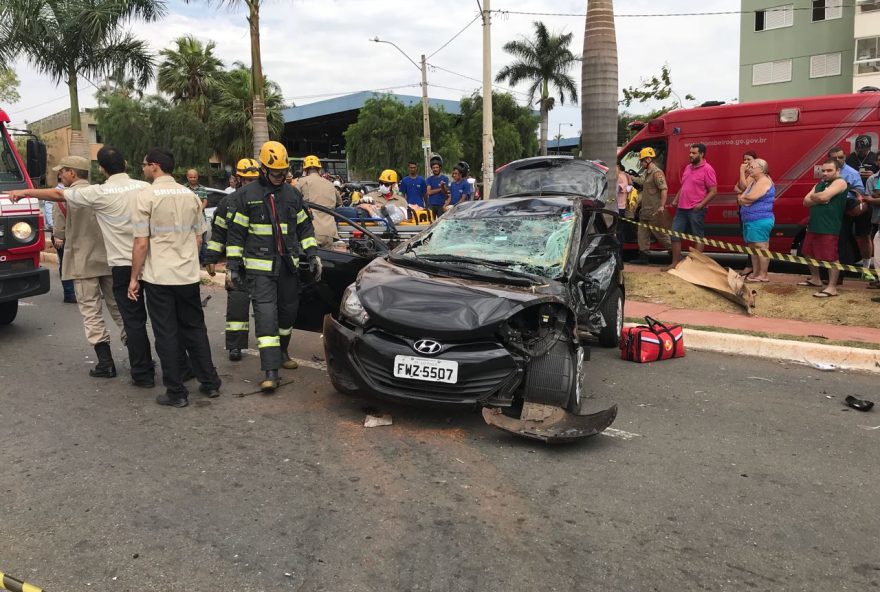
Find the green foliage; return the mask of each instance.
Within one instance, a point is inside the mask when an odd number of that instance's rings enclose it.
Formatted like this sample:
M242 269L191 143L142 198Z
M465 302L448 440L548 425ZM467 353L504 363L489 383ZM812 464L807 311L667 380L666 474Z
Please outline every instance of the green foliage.
M170 96L173 103L186 105L193 110L197 117L202 121L206 121L208 108L215 98L222 73L223 63L214 56L215 42L209 42L204 45L194 37L189 35L175 39L176 49L166 48L159 53L163 59L158 68L157 90Z
M20 100L20 96L18 92L18 87L20 82L14 70L4 66L0 66L0 104L5 103L16 103Z
M347 154L354 176L369 179L376 178L381 170L390 168L402 171L410 159L422 164L423 160L421 145L422 125L422 105L406 106L390 95L369 99L360 112L356 123L349 126L345 133ZM482 167L482 96L476 94L461 100L461 115L454 115L432 107L430 113L432 149L443 157L447 171L459 160L468 161L473 175L478 176ZM495 163L499 164L535 154L537 150L535 131L538 119L527 107L519 106L510 94L493 93L493 120L495 143Z
M621 89L624 98L620 102L627 107L631 106L633 102L644 103L650 101L662 102L674 97L673 103L656 111L653 116L658 115L684 106L679 96L673 89L669 64L663 64L659 77L654 75L649 79L642 79L640 86ZM685 100L694 101L695 97L690 94L685 94Z

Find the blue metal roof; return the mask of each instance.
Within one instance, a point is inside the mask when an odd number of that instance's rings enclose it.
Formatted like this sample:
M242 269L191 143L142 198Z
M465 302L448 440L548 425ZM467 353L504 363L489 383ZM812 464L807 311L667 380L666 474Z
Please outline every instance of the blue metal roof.
M283 112L284 122L288 123L330 115L336 113L360 109L369 98L382 97L384 93L369 91L363 91L356 93L285 109ZM442 107L447 113L460 114L460 103L454 100L438 99L429 99L429 104L436 108ZM391 94L391 96L407 106L412 106L421 102L421 96Z
M554 138L555 139L548 139L547 146L549 151L551 150L577 148L580 142L580 137L563 138L558 141Z

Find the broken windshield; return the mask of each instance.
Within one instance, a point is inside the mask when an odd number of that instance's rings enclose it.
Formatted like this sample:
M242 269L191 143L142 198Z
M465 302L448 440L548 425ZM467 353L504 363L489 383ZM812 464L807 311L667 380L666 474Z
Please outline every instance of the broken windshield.
M466 258L494 266L505 266L513 272L539 275L546 278L555 279L562 275L570 248L575 220L574 212L569 208L550 215L529 215L474 217L457 217L441 218L429 232L420 239L415 240L406 250L421 258L454 263L456 258Z
M599 168L587 161L572 159L549 158L510 164L498 172L492 188L492 197L502 197L510 195L535 194L550 194L554 193L571 194L604 201L607 183L605 175Z

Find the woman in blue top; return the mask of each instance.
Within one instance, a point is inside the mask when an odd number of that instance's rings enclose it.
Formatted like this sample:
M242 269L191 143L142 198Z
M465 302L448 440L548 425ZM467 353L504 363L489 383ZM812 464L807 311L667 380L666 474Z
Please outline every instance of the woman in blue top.
M773 211L773 204L775 197L775 187L771 179L768 175L768 166L766 161L762 159L754 159L749 166L748 185L738 196L738 202L741 207L741 217L743 224L743 238L747 246L759 249L769 250L769 237L775 223ZM753 273L745 278L747 282L769 282L768 271L770 258L762 255L751 255Z
M467 175L469 171L469 166L463 160L454 166L452 172L452 181L449 187L449 193L446 201L444 205L445 208L455 205L461 201L471 201L473 198L473 186L467 179Z

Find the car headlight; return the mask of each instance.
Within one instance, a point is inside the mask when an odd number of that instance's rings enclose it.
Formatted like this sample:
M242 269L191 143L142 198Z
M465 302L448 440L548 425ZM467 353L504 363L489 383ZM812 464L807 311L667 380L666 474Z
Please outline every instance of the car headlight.
M33 227L27 222L22 221L13 225L11 229L12 235L19 241L25 243L29 242L34 238L35 234Z
M343 295L340 307L340 315L355 324L360 326L364 326L368 319L368 315L363 307L361 302L357 295L355 284L351 284L345 291Z

